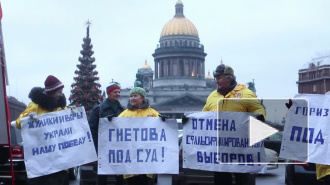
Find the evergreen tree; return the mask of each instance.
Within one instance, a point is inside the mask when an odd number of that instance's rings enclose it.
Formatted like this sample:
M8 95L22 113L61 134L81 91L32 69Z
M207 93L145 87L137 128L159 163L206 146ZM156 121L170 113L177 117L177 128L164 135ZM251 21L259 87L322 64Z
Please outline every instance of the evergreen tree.
M78 70L75 71L76 77L73 78L75 82L70 86L72 87L71 94L69 100L71 105L80 106L84 106L86 113L88 113L92 109L94 105L99 104L103 99L100 88L102 86L97 82L100 78L95 76L99 73L95 69L97 65L93 64L95 60L95 58L91 56L95 53L92 50L93 46L91 43L91 39L89 36L89 29L90 23L88 20L87 25L87 36L83 40L82 48L84 49L80 51L82 57L79 57L80 64L77 65Z

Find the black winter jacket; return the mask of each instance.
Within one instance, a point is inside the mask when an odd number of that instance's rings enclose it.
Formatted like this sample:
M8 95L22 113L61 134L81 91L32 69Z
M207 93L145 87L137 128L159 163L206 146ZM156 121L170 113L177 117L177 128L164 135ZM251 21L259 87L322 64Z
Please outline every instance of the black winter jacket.
M125 110L125 108L118 102L117 106L118 106L117 110L116 111L112 109L110 100L108 99L106 99L99 105L94 106L90 114L89 113L88 121L92 135L96 151L98 151L98 132L99 122L99 118L101 118L109 116L117 117L119 114Z

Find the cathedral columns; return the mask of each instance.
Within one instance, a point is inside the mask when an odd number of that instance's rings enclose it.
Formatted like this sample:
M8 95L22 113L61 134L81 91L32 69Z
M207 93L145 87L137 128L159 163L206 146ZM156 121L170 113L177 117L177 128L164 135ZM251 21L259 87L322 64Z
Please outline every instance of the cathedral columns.
M193 69L193 61L191 59L189 62L189 76L191 76Z
M202 65L202 74L203 76L201 77L205 78L205 62L203 61L201 61Z
M167 60L164 60L164 77L167 77L168 75L168 69Z
M201 59L197 58L180 58L174 57L176 58L169 58L157 60L155 62L155 79L166 77L172 77L179 76L192 77L192 74L194 74L194 77L203 78L205 77L205 61Z
M155 79L159 78L158 77L158 61L156 59L155 64Z
M173 76L173 62L171 58L170 61L170 76Z

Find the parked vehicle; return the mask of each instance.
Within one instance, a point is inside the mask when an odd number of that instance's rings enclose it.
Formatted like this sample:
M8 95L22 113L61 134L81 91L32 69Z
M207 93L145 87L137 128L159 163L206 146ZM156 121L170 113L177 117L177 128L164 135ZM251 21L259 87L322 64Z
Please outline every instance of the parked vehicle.
M15 180L16 184L22 185L26 184L27 177L24 160L24 156L23 141L21 135L21 130L17 129L15 125L15 121L14 120L11 124L10 133L11 137L12 155L13 161L13 165ZM10 162L8 159L8 162L4 164L0 165L0 183L2 182L11 184L12 179L11 174L11 169ZM70 180L74 180L77 178L78 174L78 170L79 166L78 167L70 168L68 171Z
M268 148L275 151L279 154L280 152L282 140L283 134L282 132L278 132L270 136L263 140L264 142L264 147L267 148Z
M15 180L16 184L25 184L27 179L27 176L25 168L24 160L23 143L21 135L20 130L13 126L13 122L10 130L11 138L12 151L13 165ZM10 161L8 159L8 162L4 164L0 165L0 182L2 182L6 184L11 184L12 180L11 171Z
M79 170L80 174L80 185L95 185L97 176L97 161L90 163L82 165L81 165ZM107 181L108 185L115 185L116 181L116 175L107 175Z
M286 164L285 175L285 183L288 185L308 185L312 184L314 185L323 184L319 182L321 181L317 181L316 176L316 171L315 164L313 163L304 163L298 162L301 164L294 164L294 161L290 161L289 160L290 164Z
M69 180L76 180L78 176L79 171L79 167L81 166L79 166L72 168L68 169Z
M265 152L269 162L270 162L267 166L267 170L271 170L279 168L278 167L278 163L279 157L277 152L268 148L265 148Z

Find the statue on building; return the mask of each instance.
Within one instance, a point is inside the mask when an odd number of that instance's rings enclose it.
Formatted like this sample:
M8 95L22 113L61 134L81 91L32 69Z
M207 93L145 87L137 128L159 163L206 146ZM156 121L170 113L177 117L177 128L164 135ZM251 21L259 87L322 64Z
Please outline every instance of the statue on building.
M143 83L142 82L143 76L140 72L139 69L138 72L136 74L136 79L134 83L134 87L139 87L143 88Z
M189 86L186 84L184 84L183 87L186 91L189 90Z
M256 90L254 80L254 78L252 82L248 82L247 85L248 85L248 89L249 89L256 94Z

